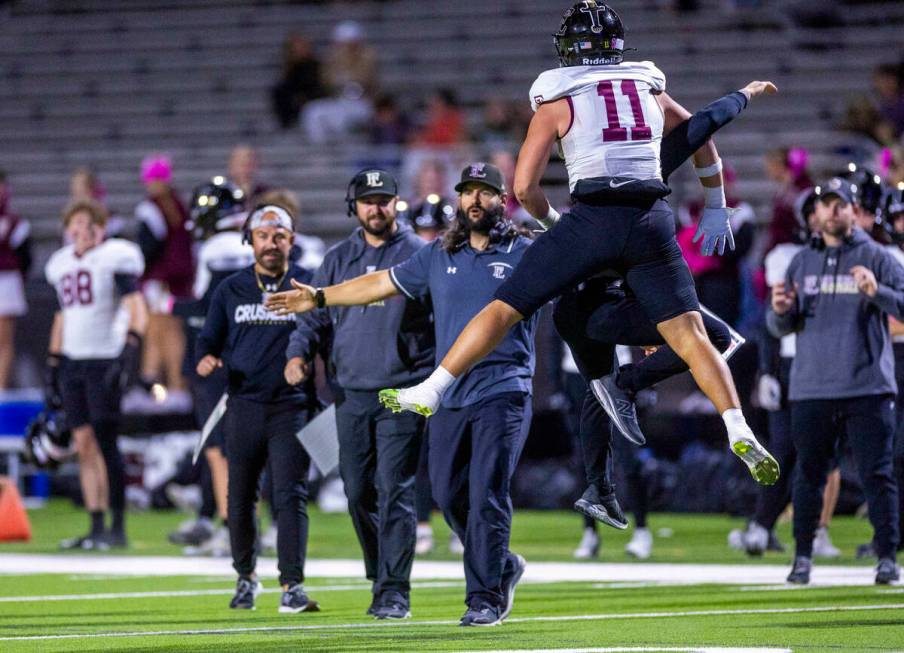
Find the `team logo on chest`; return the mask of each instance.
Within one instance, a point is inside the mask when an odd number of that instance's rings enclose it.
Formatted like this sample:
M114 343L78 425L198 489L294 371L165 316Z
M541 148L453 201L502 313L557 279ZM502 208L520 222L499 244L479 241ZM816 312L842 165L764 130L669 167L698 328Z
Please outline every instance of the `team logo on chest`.
M513 269L511 265L503 262L490 262L487 267L492 268L492 275L494 279L506 279L506 270L510 270Z

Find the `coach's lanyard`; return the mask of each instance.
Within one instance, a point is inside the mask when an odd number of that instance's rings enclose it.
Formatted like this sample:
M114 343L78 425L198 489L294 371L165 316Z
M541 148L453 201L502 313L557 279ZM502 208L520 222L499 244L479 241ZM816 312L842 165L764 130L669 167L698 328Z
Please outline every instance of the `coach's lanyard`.
M267 289L261 280L259 275L256 270L254 270L256 282L262 294L262 303L266 303L271 294ZM282 275L276 283L275 286L276 290L278 291L286 277L288 273L288 265Z

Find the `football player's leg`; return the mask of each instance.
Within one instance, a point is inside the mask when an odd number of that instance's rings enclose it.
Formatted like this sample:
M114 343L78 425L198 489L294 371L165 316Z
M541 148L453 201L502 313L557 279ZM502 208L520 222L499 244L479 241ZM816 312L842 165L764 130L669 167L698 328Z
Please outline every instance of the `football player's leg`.
M459 336L433 375L417 386L403 390L381 391L381 401L393 410L411 410L426 415L435 412L446 389L460 376L494 350L514 324L529 317L546 303L611 264L621 250L633 218L643 212L635 209L619 210L609 206L605 209L579 204L561 218L554 228L546 232L529 247L511 275L497 290L494 300L472 319Z
M693 280L674 237L675 231L673 213L666 203L661 202L647 214L634 234L625 252L626 280L649 318L656 326L665 341L688 366L696 382L721 414L727 429L731 449L748 467L754 478L761 484L772 484L778 479L779 469L774 459L758 442L743 416L734 383L726 363L708 338L700 311Z

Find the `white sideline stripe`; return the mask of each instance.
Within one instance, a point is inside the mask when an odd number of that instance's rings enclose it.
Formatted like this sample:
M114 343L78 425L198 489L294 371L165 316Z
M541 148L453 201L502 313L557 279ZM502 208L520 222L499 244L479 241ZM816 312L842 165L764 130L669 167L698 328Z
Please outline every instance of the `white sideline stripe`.
M501 650L494 651L494 653L622 653L648 652L708 653L792 653L792 649L784 648L749 648L727 647L605 647L607 648L557 649L533 649ZM485 651L475 651L466 653L485 653Z
M779 585L784 586L789 567L785 565L628 563L595 563L533 562L529 560L524 580L528 582L623 582L664 584ZM35 574L94 574L132 576L217 576L234 577L231 560L223 558L189 558L178 556L121 556L74 554L0 554L0 574L22 575ZM812 571L811 586L874 586L873 567L816 565ZM349 559L308 559L305 565L306 578L365 578L363 561ZM437 561L415 560L411 578L417 580L464 580L462 561ZM275 558L265 558L258 561L257 574L263 578L278 578Z
M129 631L49 635L9 636L0 637L0 641L24 641L167 636L182 635L223 635L262 632L321 631L325 630L436 626L458 626L458 620L411 621L334 624L322 624L185 630L157 631ZM891 603L883 605L838 606L749 609L686 611L642 613L608 614L510 618L505 622L518 623L588 621L713 616L726 616L776 614L795 614L829 612L847 612L904 609L904 603ZM654 647L655 652L664 649Z
M132 598L159 598L213 596L218 595L232 595L235 589L209 589L207 590L171 590L136 592L50 595L44 596L0 596L0 603L20 603L54 601L89 600L108 600ZM309 592L352 591L370 588L361 584L350 584L348 585L318 586L306 585L305 589ZM442 588L463 587L464 583L456 581L437 581L429 582L412 583L412 587L417 589L430 588ZM263 588L262 593L277 593L283 591L279 588Z

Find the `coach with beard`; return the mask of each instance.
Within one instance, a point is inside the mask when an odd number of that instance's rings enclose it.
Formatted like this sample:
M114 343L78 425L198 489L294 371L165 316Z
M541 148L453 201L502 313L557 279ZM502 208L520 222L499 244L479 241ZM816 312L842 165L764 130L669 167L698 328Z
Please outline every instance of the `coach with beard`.
M785 283L774 286L766 325L775 337L797 332L797 351L791 367L789 389L793 441L797 452L797 470L793 482L795 561L787 581L800 584L809 583L813 542L822 506L823 487L840 442L847 441L852 448L866 496L878 560L876 584L889 584L900 577L894 556L899 538L897 495L892 458L895 417L894 398L897 391L888 316L904 318L904 272L891 255L854 224L855 190L848 181L836 177L821 188L815 209L820 233L790 261Z
M292 385L308 377L315 354L326 360L336 399L336 423L339 441L339 470L348 499L349 511L364 557L367 578L373 582L373 598L367 613L379 619L403 619L410 616L409 581L414 555L416 520L414 505L414 482L426 419L413 413L395 415L381 408L377 392L389 383L413 383L426 378L434 364L435 343L429 302L385 295L362 306L344 307L325 302L323 293L315 288L338 284L397 265L411 257L426 244L411 229L396 220L398 187L393 175L378 169L367 169L354 176L349 185L346 198L348 217L356 217L359 225L350 236L330 249L312 279L312 312L299 316L286 353L285 379Z
M463 626L495 625L511 612L514 589L524 570L524 559L509 551L511 520L510 482L529 430L531 415L531 380L534 369L534 317L517 324L489 356L457 380L444 397L441 409L431 418L428 434L429 468L433 495L448 522L464 543L467 610L461 620ZM457 217L447 233L392 268L322 289L294 283L296 290L271 296L268 306L277 313L309 311L316 306L367 306L401 294L411 301L433 301L438 360L446 353L469 320L483 308L520 260L530 243L504 217L506 195L502 173L497 167L480 162L466 167L455 190L459 193ZM369 339L370 348L380 350L390 345L385 336Z

